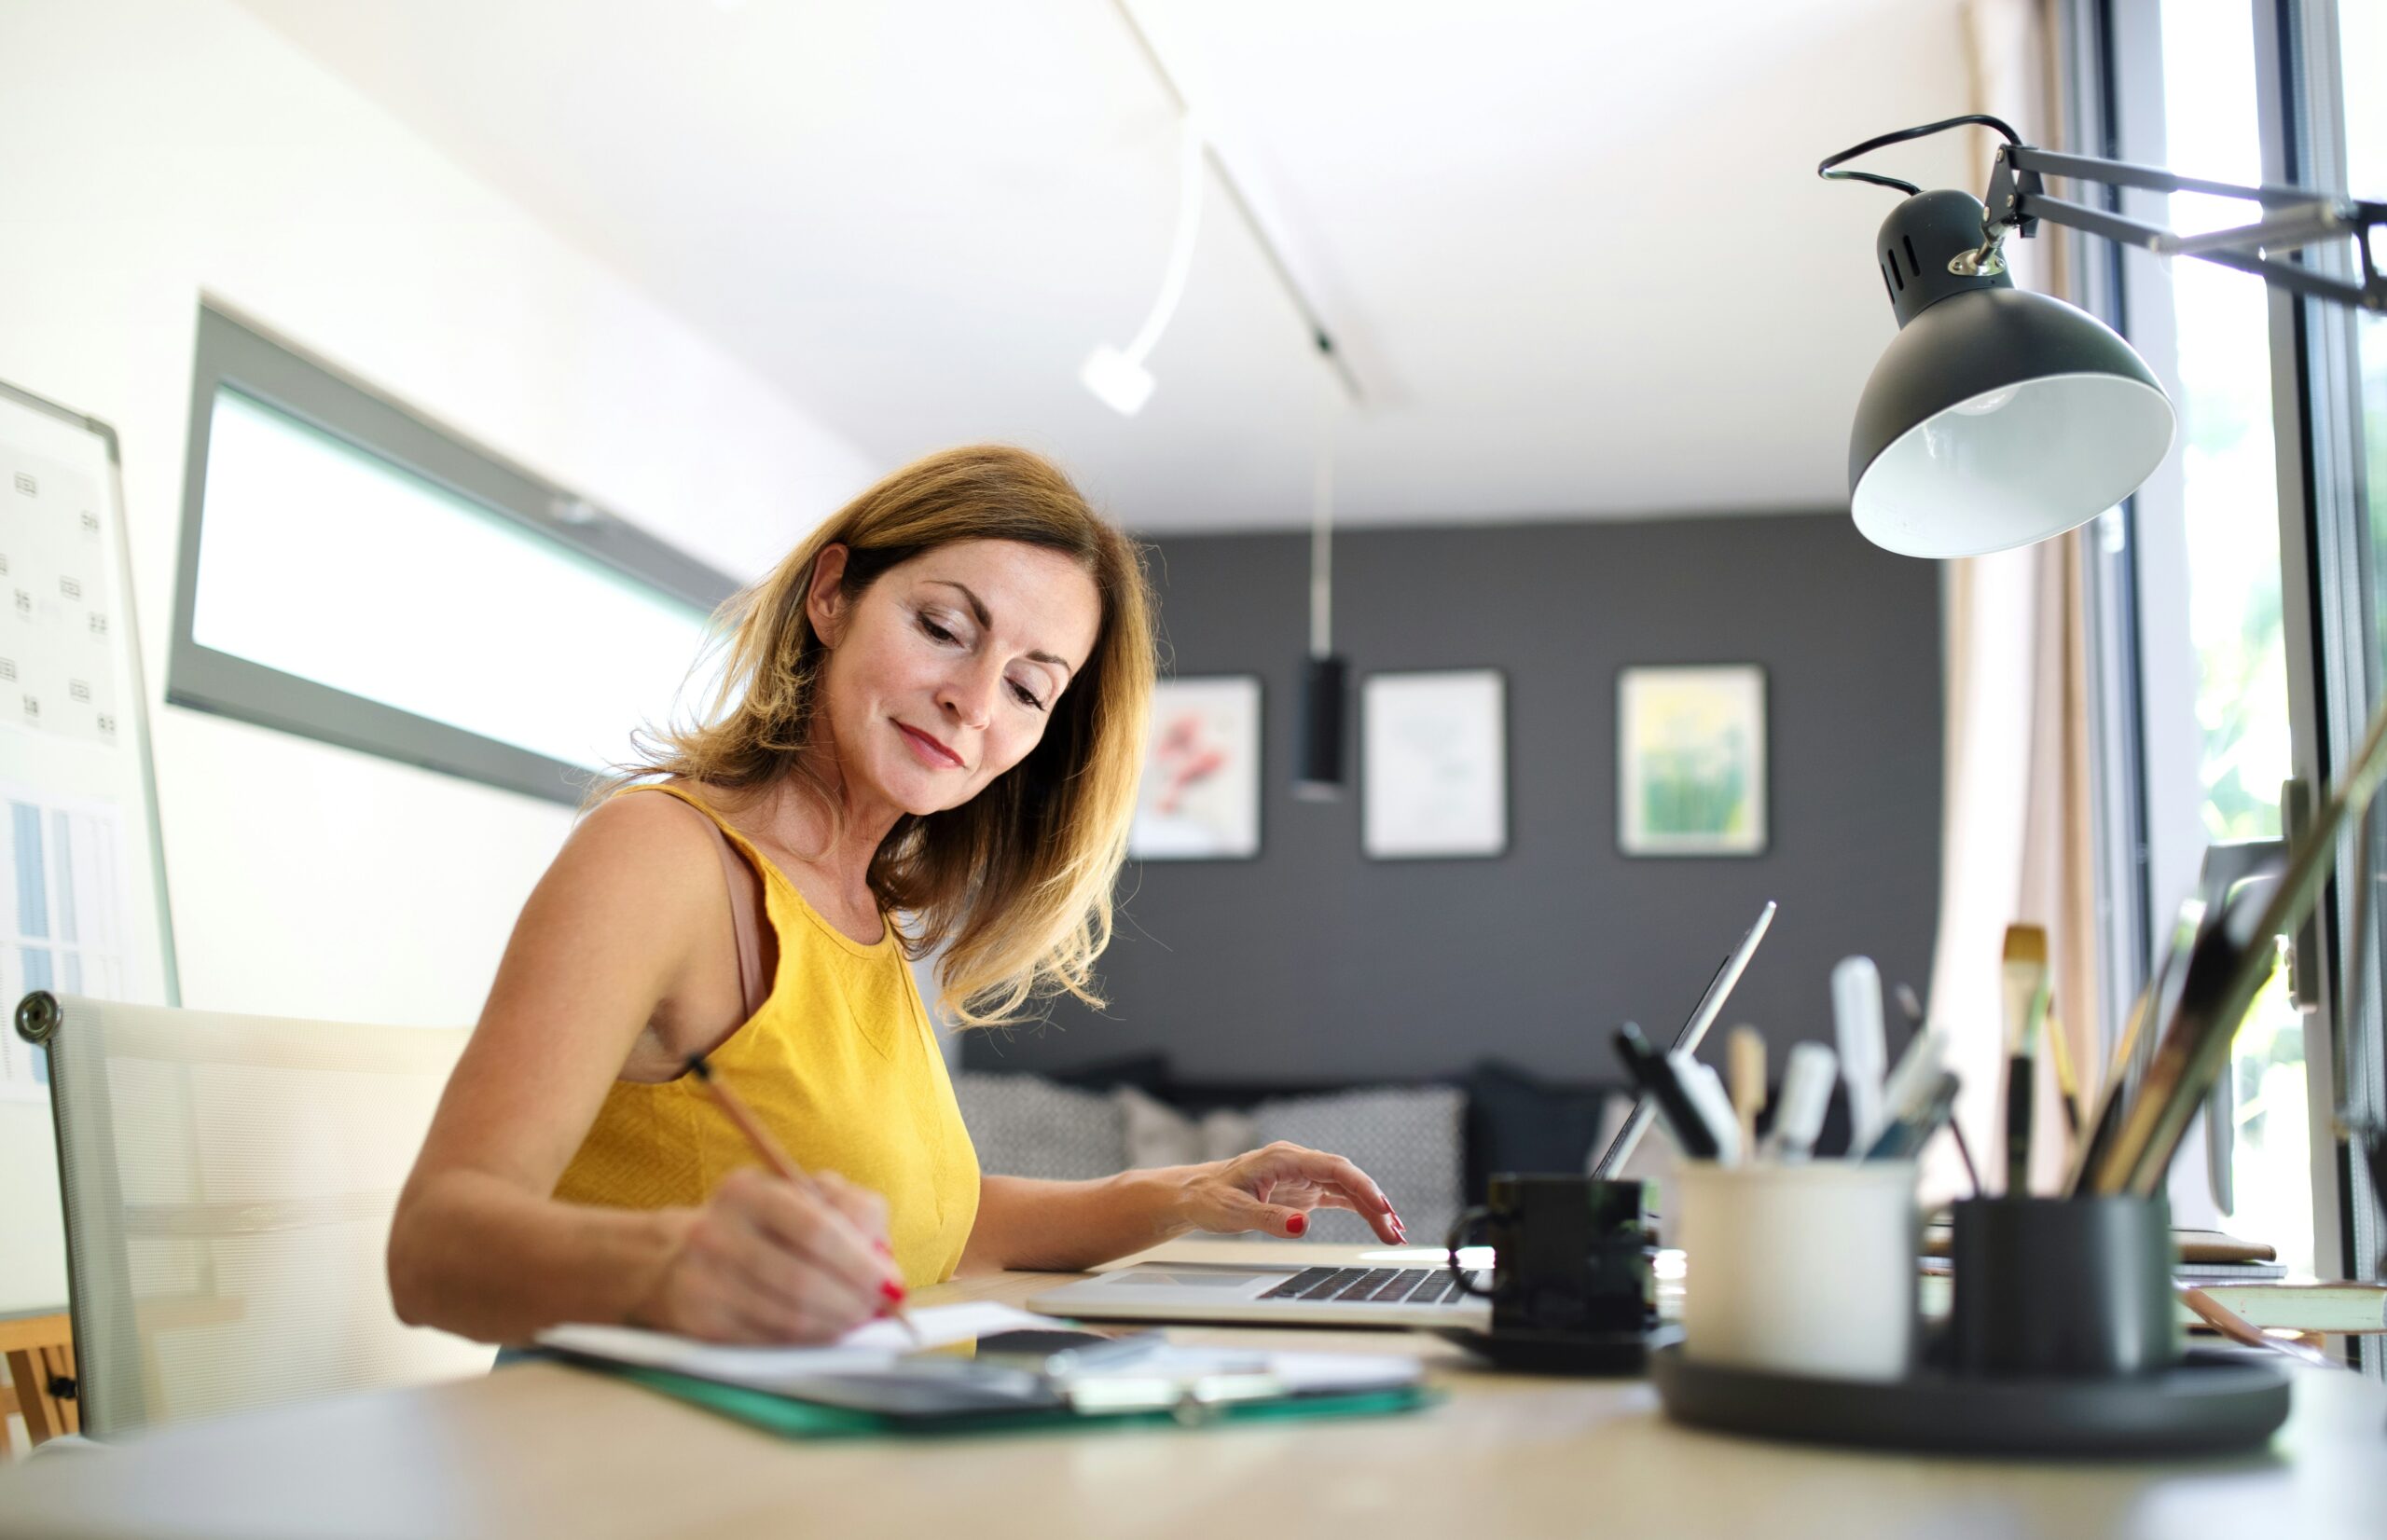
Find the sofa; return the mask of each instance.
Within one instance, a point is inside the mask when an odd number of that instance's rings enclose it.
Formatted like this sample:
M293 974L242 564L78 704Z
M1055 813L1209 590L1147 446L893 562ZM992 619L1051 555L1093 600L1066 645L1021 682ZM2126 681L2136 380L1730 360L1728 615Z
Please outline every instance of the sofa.
M1224 1159L1281 1138L1345 1156L1370 1174L1399 1206L1414 1243L1438 1244L1465 1205L1479 1201L1492 1172L1583 1172L1621 1121L1630 1104L1619 1085L1552 1082L1512 1064L1487 1058L1461 1072L1420 1081L1284 1084L1180 1080L1164 1055L1146 1055L1051 1076L966 1068L954 1076L957 1097L987 1173L1065 1180L1098 1177L1126 1170ZM1360 1243L1372 1237L1356 1214L1321 1211L1306 1239ZM1636 1153L1627 1176L1654 1176L1666 1158L1663 1133L1654 1130Z

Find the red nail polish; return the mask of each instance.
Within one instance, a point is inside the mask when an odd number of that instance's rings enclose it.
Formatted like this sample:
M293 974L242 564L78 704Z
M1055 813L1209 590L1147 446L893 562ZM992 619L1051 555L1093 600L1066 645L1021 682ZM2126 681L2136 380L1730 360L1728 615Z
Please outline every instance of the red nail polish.
M1297 1213L1290 1216L1286 1221L1286 1227L1289 1233L1295 1236L1303 1235L1308 1227L1305 1216Z
M891 1280L883 1280L880 1286L880 1293L891 1304L901 1304L906 1297L906 1292L901 1285Z

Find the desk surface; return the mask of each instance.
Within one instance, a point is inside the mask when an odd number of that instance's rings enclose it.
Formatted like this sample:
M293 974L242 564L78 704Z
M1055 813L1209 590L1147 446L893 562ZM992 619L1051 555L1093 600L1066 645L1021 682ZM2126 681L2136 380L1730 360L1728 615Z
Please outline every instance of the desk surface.
M117 1448L39 1457L0 1476L0 1535L63 1536L619 1536L904 1535L1217 1537L1253 1533L1453 1537L1557 1535L1738 1537L2222 1536L2309 1540L2386 1533L2387 1388L2347 1372L2298 1370L2292 1420L2264 1454L2191 1462L2079 1464L1941 1460L1777 1445L1682 1429L1665 1422L1647 1383L1538 1379L1483 1372L1441 1341L1414 1333L1186 1330L1184 1339L1425 1356L1451 1398L1422 1413L1349 1422L918 1440L784 1442L604 1376L538 1362L473 1381L345 1397L166 1429ZM1010 1273L919 1291L918 1303L1027 1299L1055 1276ZM1166 1248L1177 1259L1249 1259L1262 1243L1203 1242ZM1300 1254L1322 1261L1357 1249L1310 1245Z

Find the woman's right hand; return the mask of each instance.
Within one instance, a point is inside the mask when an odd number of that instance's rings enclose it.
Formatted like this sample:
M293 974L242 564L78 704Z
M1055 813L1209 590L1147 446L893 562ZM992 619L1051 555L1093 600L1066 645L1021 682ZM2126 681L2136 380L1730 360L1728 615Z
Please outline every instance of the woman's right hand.
M629 1324L694 1338L737 1343L807 1343L830 1341L902 1303L904 1291L888 1244L884 1200L825 1172L811 1175L819 1197L760 1168L747 1167L727 1176L702 1208L670 1215L678 1229L672 1247L651 1289L630 1313Z

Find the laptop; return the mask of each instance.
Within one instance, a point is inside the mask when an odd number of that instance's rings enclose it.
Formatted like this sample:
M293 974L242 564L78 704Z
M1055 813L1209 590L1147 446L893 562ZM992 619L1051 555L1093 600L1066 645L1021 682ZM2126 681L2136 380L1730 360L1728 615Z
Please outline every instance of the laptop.
M1141 1263L1062 1286L1029 1299L1025 1307L1039 1313L1081 1319L1266 1325L1295 1327L1481 1327L1489 1323L1489 1299L1462 1290L1443 1254L1420 1255L1414 1246L1366 1254L1349 1265L1308 1265L1296 1260L1269 1264ZM1695 1052L1768 929L1777 906L1769 901L1749 930L1726 957L1673 1044ZM1626 1162L1655 1111L1646 1097L1639 1099L1590 1171L1596 1176L1611 1176ZM1475 1288L1490 1289L1489 1249L1469 1246L1460 1258Z

